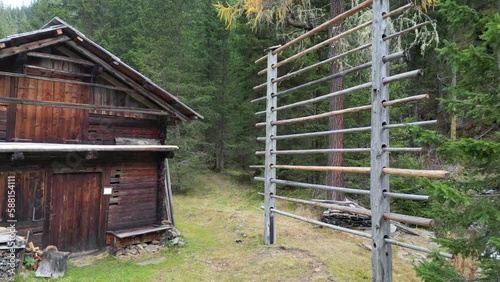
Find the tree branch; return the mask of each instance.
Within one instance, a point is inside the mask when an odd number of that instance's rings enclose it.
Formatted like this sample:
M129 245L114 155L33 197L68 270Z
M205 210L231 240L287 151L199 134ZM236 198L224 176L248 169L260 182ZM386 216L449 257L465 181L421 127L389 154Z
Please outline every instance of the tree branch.
M308 31L312 30L315 26L315 25L309 23L303 22L297 19L292 10L288 7L285 9L287 10L285 19L286 23L294 27L302 29Z

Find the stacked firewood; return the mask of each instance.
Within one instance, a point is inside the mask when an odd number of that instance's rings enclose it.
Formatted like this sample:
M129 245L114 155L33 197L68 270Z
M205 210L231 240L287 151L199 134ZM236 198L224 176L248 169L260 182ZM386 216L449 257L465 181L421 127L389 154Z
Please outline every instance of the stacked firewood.
M329 209L324 211L321 217L321 221L334 225L347 228L358 229L363 229L371 227L371 217L367 215L361 214L356 214L348 212L335 209ZM349 200L343 201L319 200L312 200L316 202L328 203L346 207L355 208L364 210L368 211L363 207L354 202Z
M6 281L12 277L19 268L22 263L24 252L25 241L23 237L17 236L15 231L2 227L0 230L0 281Z

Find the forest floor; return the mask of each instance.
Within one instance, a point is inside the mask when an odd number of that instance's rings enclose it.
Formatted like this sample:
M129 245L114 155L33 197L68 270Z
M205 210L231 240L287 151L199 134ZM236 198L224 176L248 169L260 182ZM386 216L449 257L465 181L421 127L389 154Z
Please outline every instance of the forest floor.
M57 281L343 281L371 281L370 241L360 237L327 229L279 216L277 222L277 244L272 246L262 245L263 214L260 208L263 202L252 183L242 184L230 176L218 174L202 174L196 176L197 187L193 187L188 193L174 195L174 206L177 227L181 232L186 244L183 248L173 247L164 249L160 253L134 256L124 259L105 254L71 260L65 276ZM422 258L422 255L393 247L393 281L420 281L415 275L413 268L414 261ZM321 211L309 209L303 206L288 204L279 208L312 218L318 218ZM397 239L409 243L428 245L428 236L399 235ZM36 281L34 273L17 275L16 281ZM156 262L144 265L140 262Z

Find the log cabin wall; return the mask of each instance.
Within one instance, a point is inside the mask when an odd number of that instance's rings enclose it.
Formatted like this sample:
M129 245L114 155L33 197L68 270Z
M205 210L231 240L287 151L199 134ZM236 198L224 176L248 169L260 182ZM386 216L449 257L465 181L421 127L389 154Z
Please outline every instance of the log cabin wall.
M0 39L0 142L112 145L118 142L135 144L139 140L127 140L123 138L143 138L159 140L159 144L166 144L166 124L175 125L182 121L188 122L203 117L183 103L60 19L55 18L40 30L11 36ZM135 152L78 152L62 153L59 146L50 153L12 152L12 144L7 144L0 156L0 195L5 195L8 175L15 178L17 228L22 236L31 231L31 240L43 247L49 244L62 245L62 250L79 251L103 247L105 231L120 231L133 228L150 227L165 220L174 222L167 208L169 197L166 190L164 157L173 157L172 152L141 153ZM0 223L4 224L9 217L7 197L0 197ZM104 195L104 187L112 187L112 195ZM158 143L153 140L143 141L149 144Z
M31 154L25 154L24 160L12 161L7 153L0 157L4 159L0 167L0 196L7 192L7 176L16 176L16 226L21 235L26 235L29 230L31 239L37 245L45 247L50 244L67 245L68 251L82 251L88 248L101 248L104 241L104 232L149 226L160 223L163 215L159 210L164 197L159 178L163 155L151 153L99 153L94 160L75 153L57 154ZM113 145L117 137L158 139L164 145L166 137L166 123L156 116L144 114L17 104L0 104L0 141L54 143L97 144ZM42 78L57 79L57 81L20 77L0 76L0 97L80 104L142 108L155 106L131 92L75 84L76 81L108 85L112 82L118 83L104 73L96 73L93 67L55 60L28 56L24 65L14 67L25 74ZM0 223L9 220L7 210L7 197L0 199ZM80 214L90 217L104 217L103 219L87 221L70 217ZM100 195L103 187L113 187L111 196ZM66 183L81 190L60 188ZM63 177L65 181L54 181L54 174ZM77 239L77 226L84 239ZM97 201L98 205L89 210L83 208L93 205ZM67 217L57 217L64 210ZM78 181L90 182L86 186ZM97 210L93 215L90 210ZM61 229L69 231L61 233Z
M12 161L5 155L1 155L0 174L0 195L7 195L7 176L15 176L16 206L16 226L20 235L25 235L29 230L31 239L36 245L45 247L50 244L56 244L54 237L54 232L60 232L58 226L68 230L62 243L76 241L75 249L67 249L71 251L81 251L85 248L75 237L76 228L82 232L82 236L91 236L94 228L104 241L104 232L151 226L155 224L161 224L162 214L158 213L158 207L161 203L163 190L159 185L159 164L163 159L164 155L153 153L115 153L99 153L96 159L86 159L86 155L73 153L68 154L58 153L47 154L26 153L24 160ZM78 192L77 188L85 185L75 182L83 174L98 174L100 183L87 193L83 191ZM98 218L91 221L81 221L78 227L67 223L79 221L70 217L91 212L84 208L93 205L92 209L102 213L102 219ZM5 196L0 201L0 222L5 222L10 219L7 210L8 201ZM58 182L65 185L65 189L59 189L53 178L75 175ZM105 187L113 187L112 195L97 194ZM66 218L57 218L61 214L65 214ZM58 196L67 198L65 200L59 199ZM63 238L63 234L56 235Z

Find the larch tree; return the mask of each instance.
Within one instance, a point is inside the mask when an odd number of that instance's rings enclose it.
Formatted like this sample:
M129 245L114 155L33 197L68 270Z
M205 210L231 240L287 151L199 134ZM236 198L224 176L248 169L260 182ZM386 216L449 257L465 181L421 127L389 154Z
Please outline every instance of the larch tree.
M313 29L318 19L307 13L301 17L296 11L312 10L311 2L303 0L301 1L285 0L277 1L253 0L241 0L231 5L224 5L219 2L215 5L221 18L225 20L227 26L231 27L235 18L240 15L245 14L249 23L251 23L254 29L263 24L276 23L283 25L287 25L307 31ZM344 0L329 0L329 17L334 18L344 12ZM329 172L327 175L327 185L340 187L344 186L343 173L339 172ZM342 115L337 115L329 118L329 130L343 129L344 124ZM343 148L343 134L335 134L329 137L329 148ZM330 111L339 110L344 108L344 97L342 95L333 97L330 101ZM333 166L342 166L343 162L343 157L342 153L330 153L328 157L328 165ZM343 78L339 77L330 81L330 92L342 90L344 86ZM328 37L331 38L342 32L342 23L337 23L328 30ZM338 200L345 200L345 195L341 192L327 192L327 199ZM341 52L341 45L336 41L331 47L329 53L331 57L335 56ZM330 67L331 73L336 73L342 70L341 62L333 61Z

